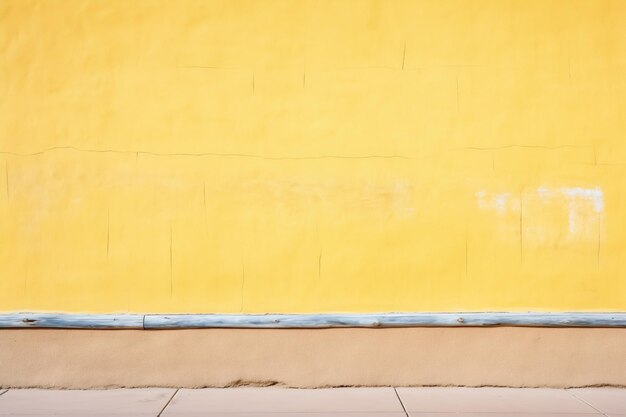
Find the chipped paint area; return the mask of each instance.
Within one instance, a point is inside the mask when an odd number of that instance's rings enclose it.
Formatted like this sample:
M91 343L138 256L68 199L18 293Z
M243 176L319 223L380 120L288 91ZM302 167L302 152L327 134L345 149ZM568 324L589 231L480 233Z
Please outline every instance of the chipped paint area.
M502 216L507 212L516 210L519 206L519 198L512 198L512 193L489 193L481 189L476 195L479 207L484 210L494 210L497 214Z
M513 237L523 234L524 239L546 244L556 241L576 241L587 240L596 241L600 232L601 223L605 207L605 196L603 190L599 187L554 187L540 186L533 190L527 190L517 195L511 192L488 192L484 189L475 193L479 209L496 213L498 233Z
M604 210L604 192L599 188L567 187L556 190L550 190L542 186L537 192L541 196L545 198L553 198L561 196L565 198L567 202L568 224L568 228L570 235L588 235L591 230L596 228L598 216L593 213L601 214Z
M367 181L352 183L348 183L336 180L332 181L318 182L300 178L278 179L263 181L256 181L248 185L243 185L242 193L250 193L251 189L259 190L260 198L265 198L268 203L276 206L289 207L295 210L310 209L314 208L318 210L328 206L328 201L333 201L331 209L351 212L361 210L371 216L387 217L392 216L398 219L409 220L415 216L416 208L416 192L414 184L408 178L396 178L384 181ZM230 186L242 188L240 184L234 183Z

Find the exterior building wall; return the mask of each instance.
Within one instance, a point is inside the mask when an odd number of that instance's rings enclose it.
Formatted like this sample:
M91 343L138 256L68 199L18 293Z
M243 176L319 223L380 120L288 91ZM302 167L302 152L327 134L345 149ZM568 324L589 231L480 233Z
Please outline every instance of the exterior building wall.
M0 193L0 307L1 311L267 313L432 311L626 311L625 247L626 129L626 4L622 1L240 1L5 1L0 3L1 88L0 147L4 191Z
M0 9L0 314L30 313L127 314L261 314L507 312L626 313L626 114L626 2L617 0L328 1L3 0ZM224 385L237 380L273 380L294 386L382 384L541 385L624 384L624 329L412 329L366 330L174 330L170 333L141 331L0 330L1 385ZM171 373L156 375L149 361L176 364ZM315 353L329 359L329 368L308 369Z

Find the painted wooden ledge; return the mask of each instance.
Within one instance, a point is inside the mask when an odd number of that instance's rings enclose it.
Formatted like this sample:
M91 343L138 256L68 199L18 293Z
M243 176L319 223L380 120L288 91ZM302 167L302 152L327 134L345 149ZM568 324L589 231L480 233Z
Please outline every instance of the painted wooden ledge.
M140 314L73 314L39 313L16 313L14 314L0 314L0 328L55 328L78 329L143 329L143 323L144 315Z
M588 327L626 327L626 313L449 313L391 313L387 314L286 314L248 315L146 315L144 321L144 329L196 328L323 328L346 327L445 327L502 326Z
M350 327L375 328L386 327L459 327L512 326L541 327L626 327L626 312L612 313L587 313L573 312L571 313L389 313L367 314L175 314L171 315L157 314L75 314L29 313L0 314L0 328L56 328L79 329L170 329L213 328L327 328Z

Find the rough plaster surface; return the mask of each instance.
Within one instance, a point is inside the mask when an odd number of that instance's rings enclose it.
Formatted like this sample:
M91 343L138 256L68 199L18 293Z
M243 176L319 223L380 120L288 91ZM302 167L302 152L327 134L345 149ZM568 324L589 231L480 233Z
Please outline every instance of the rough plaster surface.
M626 312L626 215L626 70L626 1L606 0L495 1L491 0L283 0L279 1L187 0L98 1L84 0L0 0L0 312L133 313L255 313L523 311L562 312Z
M228 329L151 331L131 330L104 331L76 330L0 330L0 387L57 387L70 388L164 386L186 387L281 384L296 387L310 387L356 385L392 385L541 386L562 387L600 385L626 385L626 331L621 329L469 328L406 328L398 329L257 330Z

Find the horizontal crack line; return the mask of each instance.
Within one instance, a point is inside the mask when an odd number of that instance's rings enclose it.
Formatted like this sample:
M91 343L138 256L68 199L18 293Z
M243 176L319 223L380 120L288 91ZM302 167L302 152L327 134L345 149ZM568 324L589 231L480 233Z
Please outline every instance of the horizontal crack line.
M489 147L479 147L475 146L455 148L455 149L460 150L467 150L488 151L509 149L516 148L528 149L551 150L556 150L570 148L579 149L590 148L591 146L564 145L547 146L541 145L526 145L512 144L508 145Z
M355 160L364 159L419 159L428 157L426 156L410 156L394 154L386 155L372 154L374 155L325 155L303 156L269 156L254 154L206 152L194 153L180 152L168 153L136 150L96 149L89 149L72 146L54 146L43 150L29 153L24 153L8 151L0 151L0 154L22 157L37 156L50 152L62 150L68 150L77 152L92 153L111 153L133 155L145 155L159 157L179 156L182 157L219 157L242 158L250 158L266 160L308 160L341 159ZM552 146L528 145L521 145L513 144L495 147L462 147L450 149L448 151L462 150L489 151L517 148L521 148L543 150L557 150L567 148L585 148L589 146L564 145Z
M267 156L254 154L232 153L203 152L199 153L186 153L182 152L168 153L164 153L148 151L141 151L105 149L88 149L71 146L56 146L39 151L30 153L22 153L7 151L0 151L0 154L4 154L21 157L36 156L50 152L60 150L69 150L78 152L93 153L112 153L134 155L146 155L160 157L174 156L195 157L231 157L252 158L268 160L304 160L327 159L365 159L384 158L413 159L410 157L399 155L328 155L306 156Z

